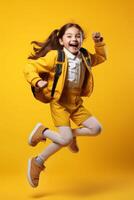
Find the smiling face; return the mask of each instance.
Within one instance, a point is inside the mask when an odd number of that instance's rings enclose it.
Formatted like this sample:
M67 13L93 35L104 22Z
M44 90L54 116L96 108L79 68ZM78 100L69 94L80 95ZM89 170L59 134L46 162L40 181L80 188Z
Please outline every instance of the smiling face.
M71 52L71 53L76 55L81 47L83 39L82 32L78 29L75 27L71 27L67 29L64 34L62 38L59 39L60 44L66 48L67 50Z

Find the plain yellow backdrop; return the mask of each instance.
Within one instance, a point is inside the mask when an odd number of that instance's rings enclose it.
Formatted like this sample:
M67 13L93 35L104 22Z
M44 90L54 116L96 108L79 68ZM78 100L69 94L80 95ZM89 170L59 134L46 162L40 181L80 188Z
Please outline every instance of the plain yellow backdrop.
M95 169L97 173L101 170L103 175L110 169L126 170L131 171L134 166L134 72L133 60L134 56L134 41L133 37L134 33L133 14L134 8L134 4L132 0L124 1L126 0L111 1L67 0L50 0L30 0L24 1L20 0L0 1L0 16L1 20L0 29L0 57L1 71L0 82L1 88L0 109L1 113L0 126L1 143L0 148L0 173L3 181L5 174L12 177L21 175L22 173L23 177L21 182L22 186L27 167L27 160L31 155L36 155L43 150L50 142L48 140L46 144L40 144L37 148L32 148L27 145L27 139L29 133L37 122L41 122L54 130L54 126L50 114L49 105L43 104L35 100L30 91L30 87L24 78L23 73L23 69L31 50L30 42L33 40L44 41L55 28L59 28L66 23L73 22L80 24L84 29L86 36L83 46L87 48L93 53L94 51L94 45L91 36L92 32L97 31L101 32L107 45L108 60L102 64L93 69L95 84L94 92L91 97L85 100L85 106L99 119L103 126L102 136L94 137L79 137L78 141L80 149L80 153L76 155L70 153L67 148L63 149L49 159L47 163L48 173L47 179L49 179L49 173L59 174L58 179L63 179L64 174L70 174L67 176L74 176L74 180L80 174L85 177L90 177Z

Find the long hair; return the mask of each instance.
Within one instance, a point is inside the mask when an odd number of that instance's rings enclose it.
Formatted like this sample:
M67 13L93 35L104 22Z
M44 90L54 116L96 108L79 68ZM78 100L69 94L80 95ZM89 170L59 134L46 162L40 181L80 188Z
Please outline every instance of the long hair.
M27 58L30 59L37 59L44 56L51 50L59 50L63 49L63 46L59 43L59 39L63 39L62 38L65 32L68 28L74 27L81 31L83 39L85 38L83 29L77 24L73 23L70 23L66 24L59 29L55 29L49 36L45 41L45 42L32 41L31 44L34 44L38 47L33 47L34 52L35 53L31 55Z

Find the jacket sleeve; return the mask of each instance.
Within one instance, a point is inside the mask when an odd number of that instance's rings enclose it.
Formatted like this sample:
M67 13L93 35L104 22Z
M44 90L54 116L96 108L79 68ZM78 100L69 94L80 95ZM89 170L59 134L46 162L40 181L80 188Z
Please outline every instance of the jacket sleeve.
M99 64L105 61L107 58L105 46L106 46L104 42L97 42L99 43L95 43L95 54L91 54L90 52L91 60L91 66L94 66Z
M23 72L24 72L24 76L29 83L33 86L35 86L37 82L37 81L41 80L41 76L40 78L39 73L43 73L44 72L49 73L54 67L56 59L57 53L57 51L53 50L49 52L43 57L41 57L36 60L29 59L27 64L25 66Z

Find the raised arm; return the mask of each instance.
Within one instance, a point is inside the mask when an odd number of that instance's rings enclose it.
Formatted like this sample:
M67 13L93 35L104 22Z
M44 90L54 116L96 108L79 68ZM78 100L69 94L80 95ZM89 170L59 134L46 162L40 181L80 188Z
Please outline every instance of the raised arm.
M103 38L99 32L94 32L92 35L93 41L94 39L95 47L95 54L90 54L91 58L91 65L92 67L97 65L103 62L107 59L106 52L106 48L105 50L106 46L104 42L103 43Z

